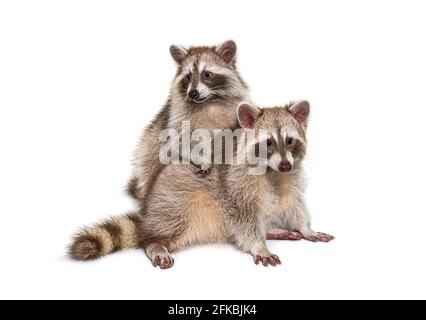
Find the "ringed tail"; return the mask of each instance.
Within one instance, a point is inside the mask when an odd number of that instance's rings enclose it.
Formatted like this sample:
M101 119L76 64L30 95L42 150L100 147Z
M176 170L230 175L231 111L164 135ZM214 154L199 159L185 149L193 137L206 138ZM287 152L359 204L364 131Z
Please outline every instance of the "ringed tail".
M136 211L128 214L117 217L113 217L91 227L84 227L72 237L72 241L68 249L68 254L72 259L81 261L98 259L111 253L122 250L129 249L139 248L139 228L141 216Z

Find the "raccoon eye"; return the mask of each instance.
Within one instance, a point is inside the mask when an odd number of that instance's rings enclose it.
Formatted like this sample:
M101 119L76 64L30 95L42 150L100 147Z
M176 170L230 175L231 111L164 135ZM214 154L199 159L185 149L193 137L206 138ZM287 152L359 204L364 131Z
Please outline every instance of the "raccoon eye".
M273 146L271 145L273 144L271 139L267 139L266 142L267 146L269 147Z
M204 77L206 78L210 78L212 75L212 73L208 71L205 71L203 74Z
M192 75L190 74L189 74L186 76L187 80L191 80L192 79Z
M292 137L288 137L290 138L287 138L287 144L289 145L293 144L294 140Z

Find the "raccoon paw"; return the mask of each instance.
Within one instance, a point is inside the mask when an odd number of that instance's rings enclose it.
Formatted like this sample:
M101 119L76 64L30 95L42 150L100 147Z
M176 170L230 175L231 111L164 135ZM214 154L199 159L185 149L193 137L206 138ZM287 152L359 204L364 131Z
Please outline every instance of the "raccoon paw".
M307 235L303 237L304 239L313 242L329 242L334 239L334 236L324 233L318 232L314 232L314 233Z
M154 267L160 266L160 269L167 269L171 268L174 264L174 259L168 254L158 253L154 258L153 256L152 263Z
M194 171L196 175L201 177L203 178L207 176L211 173L213 166L210 164L201 164L201 165L191 162L192 166L194 167L195 171Z
M202 178L204 178L208 176L210 174L211 170L210 168L208 169L201 169L196 172L196 174Z
M275 266L282 264L278 256L273 254L262 255L256 254L252 256L253 257L255 264L258 265L260 261L266 268L268 265Z
M267 232L266 237L267 240L301 240L303 237L300 233L288 230L278 229L274 229Z

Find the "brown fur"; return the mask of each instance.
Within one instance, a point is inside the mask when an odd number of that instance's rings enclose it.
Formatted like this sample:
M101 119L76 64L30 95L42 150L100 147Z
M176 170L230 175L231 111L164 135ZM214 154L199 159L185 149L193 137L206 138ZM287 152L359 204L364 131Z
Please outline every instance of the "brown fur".
M68 255L75 260L91 260L96 259L101 257L102 247L102 241L96 237L86 233L81 233L74 236L72 243L68 250Z
M198 244L219 243L225 242L227 238L227 233L222 213L217 203L211 198L209 193L205 191L195 191L188 194L185 199L186 207L182 208L187 213L187 227L186 232L177 238L175 242L169 244L170 251L174 251L184 247Z

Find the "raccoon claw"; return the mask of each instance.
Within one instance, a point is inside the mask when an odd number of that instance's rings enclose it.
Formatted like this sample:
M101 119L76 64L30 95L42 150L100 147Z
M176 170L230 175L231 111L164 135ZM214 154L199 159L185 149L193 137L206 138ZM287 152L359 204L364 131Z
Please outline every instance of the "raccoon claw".
M203 178L207 177L210 173L211 170L210 169L204 170L201 169L197 171L196 174L201 177Z
M258 265L260 261L266 268L268 265L275 266L282 264L279 258L279 257L273 254L272 254L268 256L254 255L253 257L255 264Z
M174 264L174 260L173 258L169 256L167 257L159 255L157 255L153 260L152 264L153 264L154 267L160 267L160 269L167 269L171 268Z
M199 165L192 162L191 163L195 168L196 169L195 174L203 178L207 176L211 173L212 167L212 165L207 164L203 164Z
M300 233L291 231L289 230L280 230L276 232L268 232L266 236L266 240L293 240L298 241L296 240L301 240L303 237Z
M312 242L329 242L334 239L334 236L324 233L319 232L311 235L309 235L304 237L304 239Z

